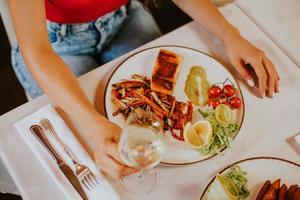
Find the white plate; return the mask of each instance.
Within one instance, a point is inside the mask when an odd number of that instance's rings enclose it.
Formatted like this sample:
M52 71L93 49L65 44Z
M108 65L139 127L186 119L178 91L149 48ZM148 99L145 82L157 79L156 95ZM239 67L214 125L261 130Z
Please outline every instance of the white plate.
M227 167L219 173L221 174L226 173L229 168L233 165L237 164L241 169L247 173L248 184L248 188L250 192L250 194L247 200L251 200L255 199L260 189L266 180L270 180L272 182L280 178L281 180L281 184L285 183L288 187L294 184L300 184L300 165L290 161L278 158L266 157L256 157L254 158L250 158L243 160L237 162ZM211 183L212 183L214 179L212 179L201 196L200 200L205 200L208 193L209 187Z
M174 52L182 56L183 58L181 70L178 77L173 95L179 101L187 101L188 99L184 91L185 82L191 67L196 65L204 67L206 71L208 82L213 83L223 82L228 77L237 87L238 85L228 70L221 64L213 58L204 53L197 50L185 47L168 45L170 46L162 46L149 48L136 53L130 56L121 63L113 73L110 78L106 87L105 95L104 99L105 111L107 118L121 126L123 126L125 121L123 115L111 116L115 108L111 101L111 94L112 84L118 82L123 79L131 79L132 74L146 75L147 77L151 77L152 70L157 56L160 49L166 49ZM213 156L205 156L190 148L183 142L176 141L169 134L165 134L166 150L162 163L166 164L179 165L188 164L203 161ZM244 113L244 107L234 111L234 119L241 127ZM197 110L199 108L194 105L193 122L201 118L201 117ZM241 93L240 96L243 101Z

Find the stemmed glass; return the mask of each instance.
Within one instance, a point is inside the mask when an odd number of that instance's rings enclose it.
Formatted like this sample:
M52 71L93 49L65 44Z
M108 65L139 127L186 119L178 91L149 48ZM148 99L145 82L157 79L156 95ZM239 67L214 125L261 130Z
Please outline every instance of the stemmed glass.
M121 158L127 165L141 170L134 174L128 176L120 180L121 185L126 192L137 195L142 195L148 193L153 190L157 180L157 174L154 168L161 160L165 151L165 145L161 137L163 137L158 133L152 127L148 126L143 127L138 125L128 125L124 128L120 139L119 146L119 153Z

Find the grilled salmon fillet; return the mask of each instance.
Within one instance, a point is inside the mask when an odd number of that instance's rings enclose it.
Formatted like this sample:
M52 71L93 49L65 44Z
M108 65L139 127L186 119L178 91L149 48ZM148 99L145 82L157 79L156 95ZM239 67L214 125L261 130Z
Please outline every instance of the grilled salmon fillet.
M152 73L151 82L151 89L154 91L159 92L165 94L171 95L173 91L181 65L182 57L179 55L173 52L164 49L160 49L159 53L156 60Z

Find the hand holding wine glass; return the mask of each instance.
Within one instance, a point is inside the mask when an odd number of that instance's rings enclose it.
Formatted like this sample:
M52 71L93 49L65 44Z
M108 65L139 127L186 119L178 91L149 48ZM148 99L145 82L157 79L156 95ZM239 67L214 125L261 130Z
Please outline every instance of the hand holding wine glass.
M144 194L150 192L154 188L157 179L157 175L153 167L159 164L163 156L164 151L165 147L160 135L150 127L141 127L137 125L129 125L124 129L119 142L119 150L120 156L123 162L127 165L141 170L139 172L132 175L126 177L121 180L121 184L125 191L135 194Z

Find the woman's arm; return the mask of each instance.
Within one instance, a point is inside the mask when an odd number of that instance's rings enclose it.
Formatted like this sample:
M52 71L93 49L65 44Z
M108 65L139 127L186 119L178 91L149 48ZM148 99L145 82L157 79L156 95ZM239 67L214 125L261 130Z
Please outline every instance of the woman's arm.
M48 39L44 6L44 1L38 0L27 0L25 1L13 0L8 1L16 32L18 43L23 57L29 69L41 87L52 101L74 119L77 124L85 131L82 135L93 151L99 168L108 173L114 177L120 177L131 172L133 170L122 164L117 152L117 144L121 130L118 126L112 123L107 120L97 112L88 100L75 77L69 68L58 55L54 52Z
M258 78L259 88L260 97L264 97L266 92L268 92L269 96L272 97L274 92L279 92L279 76L273 64L266 56L263 52L255 47L239 34L238 30L234 27L226 20L213 3L209 0L173 0L177 5L205 28L217 36L223 41L228 55L231 62L236 69L248 84L252 87L254 86L253 79L248 71L245 66L246 64L250 64L254 70Z

